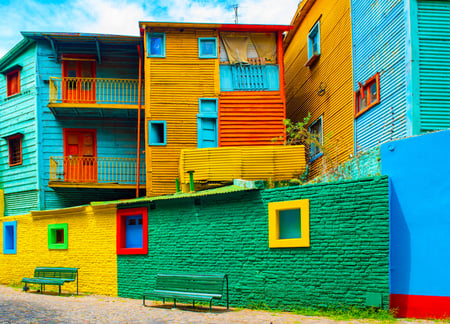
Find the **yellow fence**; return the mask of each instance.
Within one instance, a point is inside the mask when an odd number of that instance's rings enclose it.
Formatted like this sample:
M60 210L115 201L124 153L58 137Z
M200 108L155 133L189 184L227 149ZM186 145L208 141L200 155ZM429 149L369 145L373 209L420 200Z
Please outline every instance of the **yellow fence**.
M138 92L139 84L138 79L116 79L98 78L50 77L49 85L50 103L83 103L104 104L108 103L119 104L127 104L134 105L138 104ZM142 99L144 98L142 90Z
M97 157L84 157L67 156L63 157L50 157L50 181L56 181L78 183L106 183L129 184L136 184L137 179L136 174L137 158L131 158ZM145 162L142 158L140 170L140 183L145 184Z
M216 182L231 181L234 179L257 180L289 180L303 173L306 169L305 152L304 146L300 145L298 146L264 146L230 147L199 149L182 149L180 159L180 180L183 185L189 183L189 171L194 171L194 182Z

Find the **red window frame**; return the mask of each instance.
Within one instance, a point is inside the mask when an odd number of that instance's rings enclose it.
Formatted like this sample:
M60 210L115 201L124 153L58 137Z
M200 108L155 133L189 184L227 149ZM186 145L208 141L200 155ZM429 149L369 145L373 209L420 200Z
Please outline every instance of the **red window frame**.
M146 207L140 207L142 208L137 208L121 209L117 210L116 227L117 225L116 234L116 241L117 255L148 254L148 211ZM126 222L127 216L135 216L138 215L142 215L143 222L142 226L143 232L143 243L142 248L126 248Z
M11 71L6 74L7 84L7 97L20 93L20 69L16 69L12 71Z
M20 134L19 134L8 137L8 141L9 161L9 166L15 166L20 165L23 163L22 152L22 135ZM19 156L18 154L18 159L13 159L14 157L14 153L12 149L13 145L12 141L18 139L19 139L18 147L19 146L18 150Z
M355 119L379 103L380 103L380 76L377 72L373 77L369 78L362 86L361 83L358 90L354 92L354 117ZM367 98L367 106L361 110L360 104L361 90ZM375 101L371 101L371 87L376 83L377 92Z

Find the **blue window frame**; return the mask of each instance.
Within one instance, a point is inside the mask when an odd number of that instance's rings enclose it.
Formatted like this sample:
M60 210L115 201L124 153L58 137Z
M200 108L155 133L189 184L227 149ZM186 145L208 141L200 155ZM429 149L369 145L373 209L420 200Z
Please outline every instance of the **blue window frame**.
M197 116L197 122L198 148L209 148L218 146L218 100L215 98L199 98L199 112Z
M3 222L3 253L6 254L16 254L17 252L17 221L11 221L7 222Z
M165 34L163 33L147 33L147 56L150 57L165 57Z
M217 38L200 38L198 39L199 53L199 58L216 58L218 57L217 52Z
M309 33L308 36L308 59L315 55L320 55L320 21L317 21L317 22L313 27Z
M149 121L149 145L160 145L162 146L167 144L166 135L166 121Z
M321 116L313 122L309 127L309 131L317 140L322 146L323 144L323 129L322 116ZM311 143L310 148L310 162L311 162L323 155L323 154L320 147L314 143Z

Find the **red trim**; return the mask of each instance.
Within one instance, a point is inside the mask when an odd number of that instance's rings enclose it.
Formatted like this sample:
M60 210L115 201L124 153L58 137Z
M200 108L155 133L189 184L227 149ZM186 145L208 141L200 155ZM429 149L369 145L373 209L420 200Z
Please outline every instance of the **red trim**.
M15 70L9 72L6 74L7 84L7 97L20 93L20 69L13 69ZM16 87L14 88L12 88L12 81L15 77L16 83Z
M365 89L368 89L369 93L370 91L370 87L374 81L377 85L377 99L373 102L369 102L368 106L362 110L358 111L359 109L359 96L361 92L361 85L360 85L358 90L354 92L354 117L355 119L373 107L379 103L380 103L380 74L376 73L373 77L369 78L364 84L362 88L364 93ZM370 100L370 92L369 94L367 99ZM363 97L364 99L364 94Z
M390 294L390 309L395 311L397 317L428 318L435 318L437 319L450 318L450 297L436 296L407 295L400 294Z
M118 256L119 255L144 254L148 254L148 212L146 207L139 208L121 209L117 210L116 227L116 247ZM132 216L135 215L142 215L143 221L143 248L125 248L126 240L126 216Z
M257 32L280 32L292 30L295 27L291 25L255 25L235 24L222 24L219 28L220 31L234 31Z
M20 165L23 163L22 144L22 135L20 134L16 134L18 135L15 135L8 137L8 144L9 162L9 166L15 166ZM15 163L12 163L12 159L11 144L11 140L17 139L17 137L20 141L19 142L19 147L20 151L19 156L19 161Z

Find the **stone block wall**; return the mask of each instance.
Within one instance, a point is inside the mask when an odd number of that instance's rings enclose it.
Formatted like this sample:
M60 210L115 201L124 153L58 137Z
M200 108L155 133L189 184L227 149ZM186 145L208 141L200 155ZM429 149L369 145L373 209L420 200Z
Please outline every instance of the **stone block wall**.
M117 260L118 270L118 295L126 297L141 298L142 292L155 286L156 273L169 272L209 273L216 272L229 274L231 306L266 306L286 309L303 306L365 305L367 293L381 294L384 308L388 308L389 296L389 192L387 176L364 179L302 186L189 198L155 201L153 208L149 208L149 250L148 255L120 255ZM268 248L268 203L309 198L310 208L310 246L301 248ZM126 205L130 208L139 205Z

